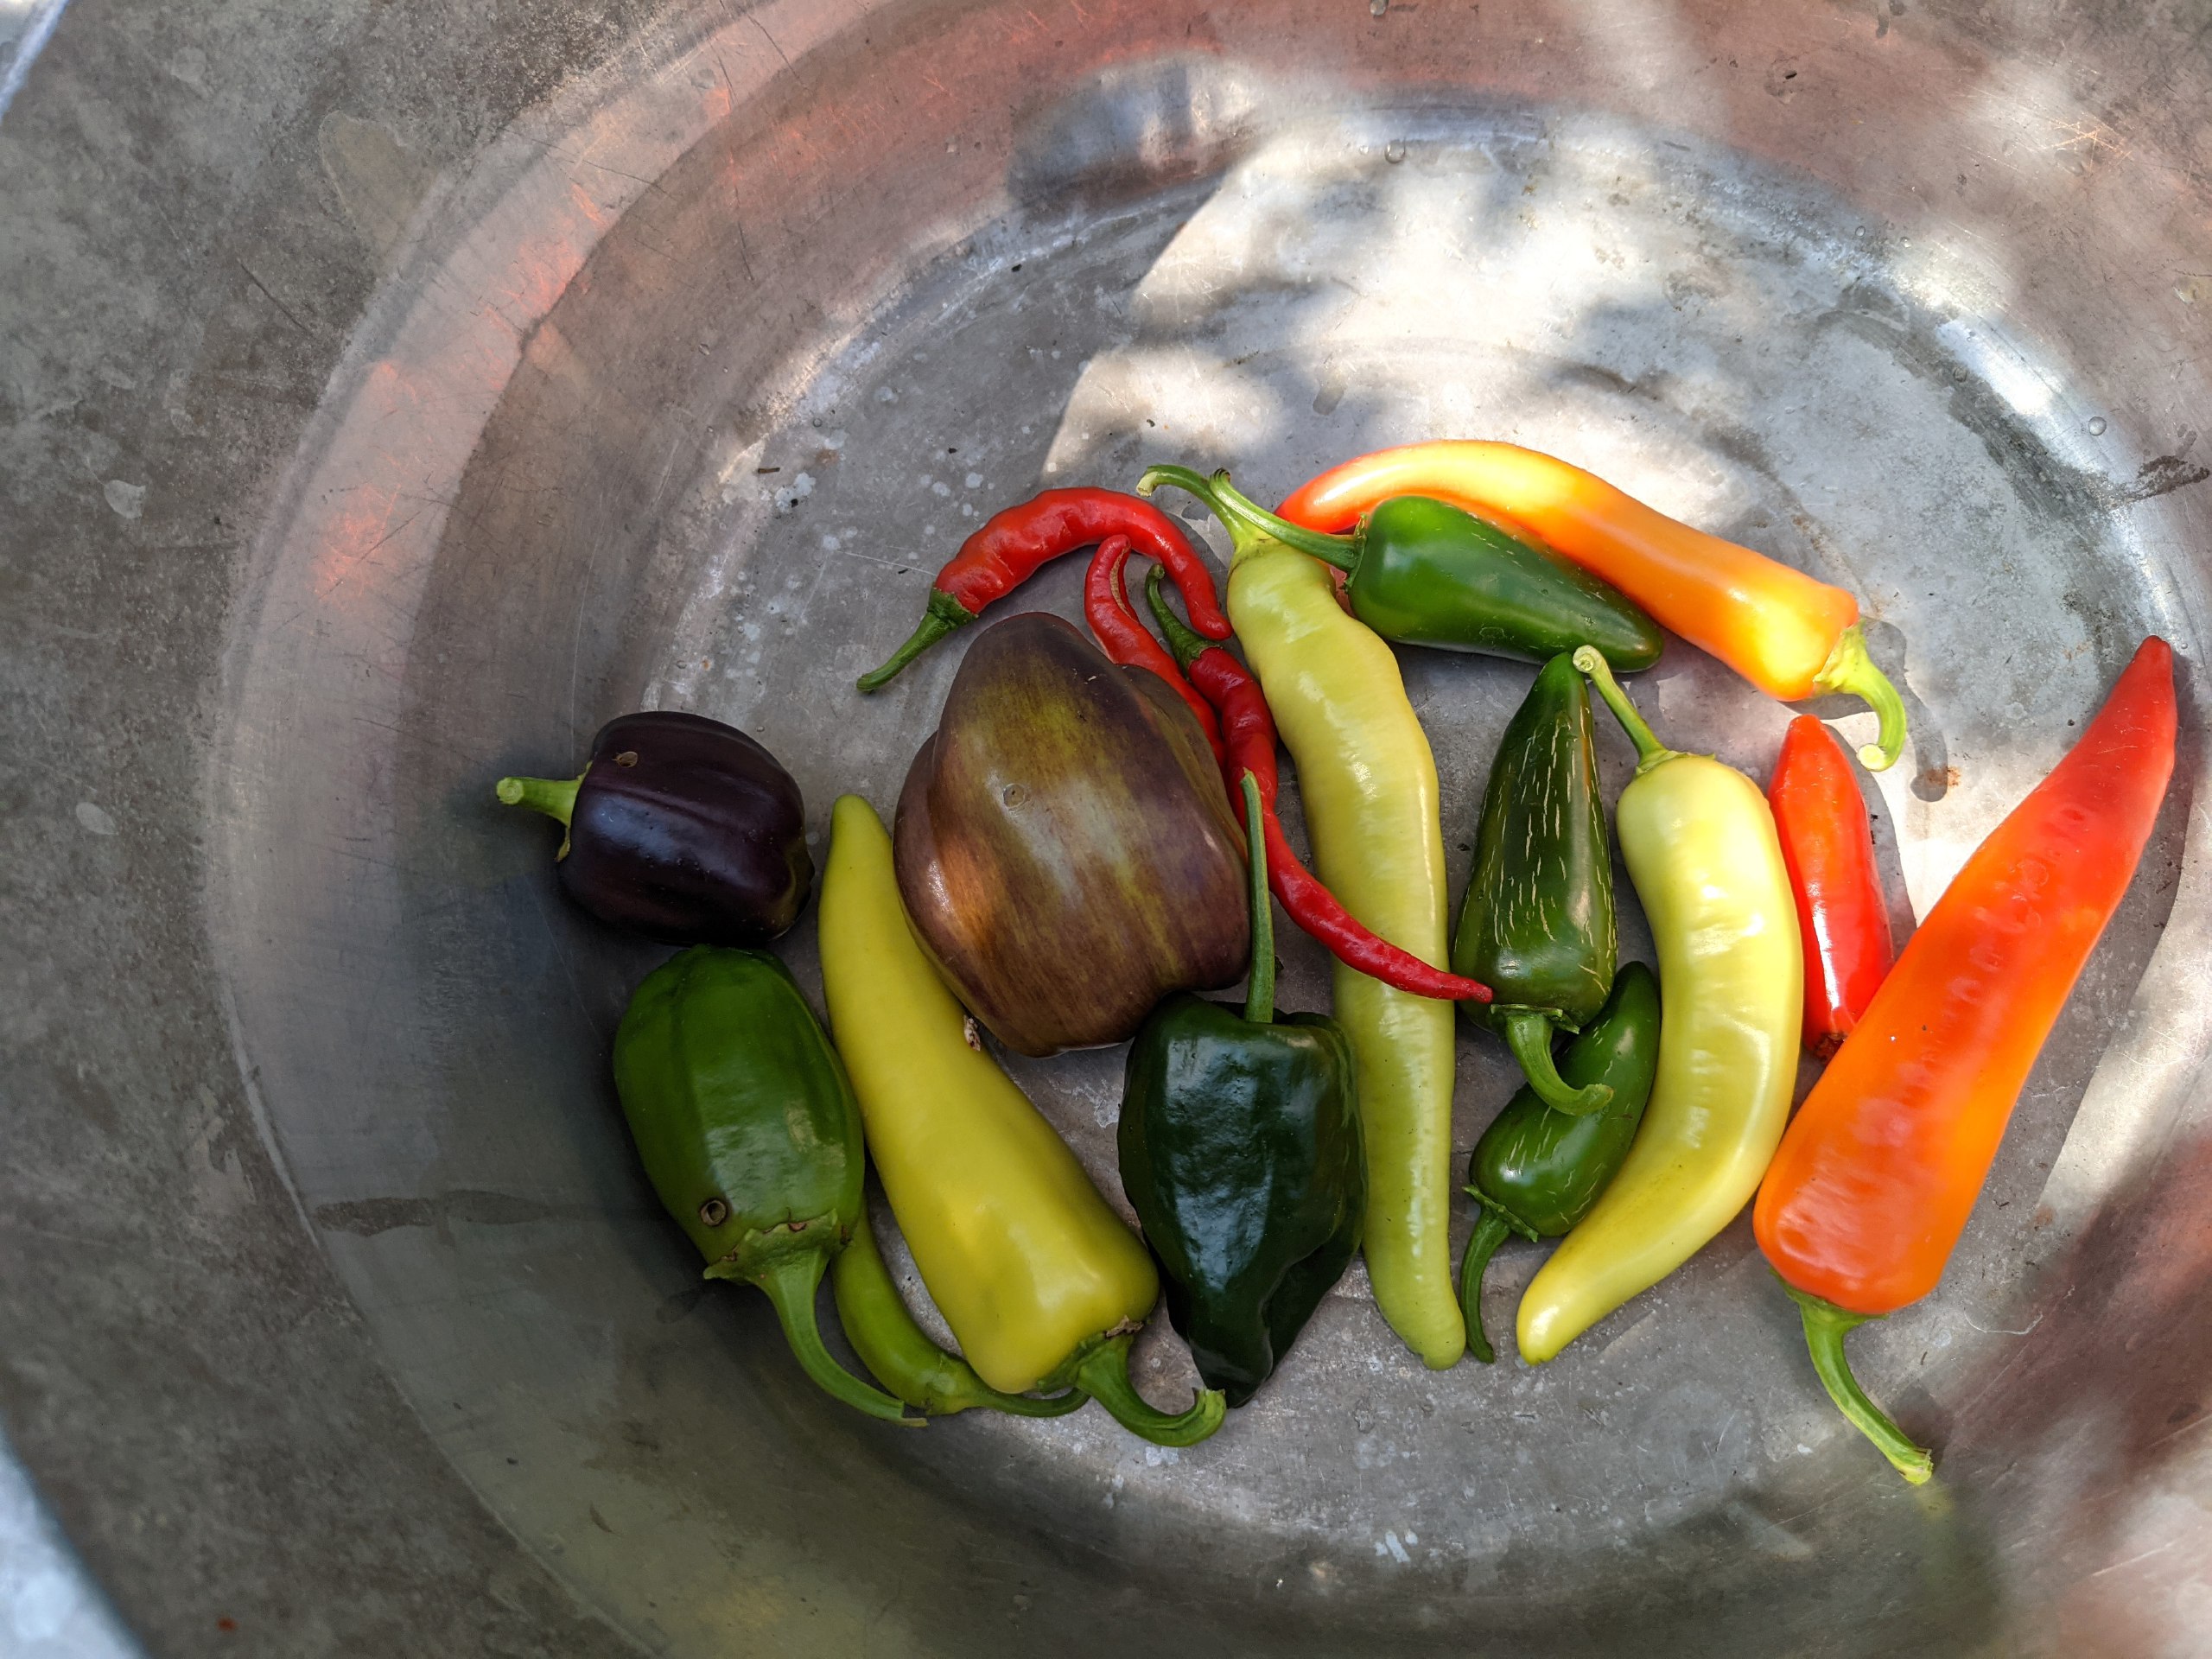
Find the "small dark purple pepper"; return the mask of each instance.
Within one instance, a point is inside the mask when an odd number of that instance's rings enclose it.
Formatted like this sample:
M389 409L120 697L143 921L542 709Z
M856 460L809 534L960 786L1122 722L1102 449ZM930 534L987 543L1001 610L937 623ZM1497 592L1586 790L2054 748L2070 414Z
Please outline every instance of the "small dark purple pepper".
M572 780L502 778L496 789L501 803L531 807L560 821L568 830L556 857L561 884L575 902L608 925L671 944L758 947L785 933L799 918L815 874L804 839L804 807L799 786L767 749L746 734L718 721L674 710L620 716L599 731L585 772Z

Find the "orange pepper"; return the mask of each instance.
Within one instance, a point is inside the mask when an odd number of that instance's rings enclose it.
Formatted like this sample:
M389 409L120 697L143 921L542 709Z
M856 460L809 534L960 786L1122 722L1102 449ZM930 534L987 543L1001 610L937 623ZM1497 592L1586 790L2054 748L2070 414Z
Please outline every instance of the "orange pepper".
M1877 771L1893 764L1903 751L1907 723L1902 698L1866 653L1856 597L1749 549L1681 524L1568 462L1515 445L1491 442L1442 441L1381 450L1341 465L1300 486L1278 510L1282 517L1316 531L1343 531L1385 499L1414 494L1447 502L1530 538L1613 584L1664 626L1726 663L1768 694L1790 702L1837 691L1859 695L1881 720L1878 742L1860 750L1862 763Z
M1757 1197L1753 1224L1759 1246L1800 1307L1815 1366L1840 1408L1910 1481L1925 1480L1933 1463L1863 1394L1847 1368L1842 1338L1853 1326L1913 1302L1934 1288L1972 1211L2024 1083L2102 931L2126 893L2160 810L2175 762L2177 712L2170 646L2155 638L2145 640L2080 741L1974 853L1915 934L1788 1129Z

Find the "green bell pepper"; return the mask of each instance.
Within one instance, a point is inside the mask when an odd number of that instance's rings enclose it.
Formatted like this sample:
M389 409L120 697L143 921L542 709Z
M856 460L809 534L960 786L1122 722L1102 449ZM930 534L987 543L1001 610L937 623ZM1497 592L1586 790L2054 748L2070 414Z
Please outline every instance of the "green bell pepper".
M613 1068L629 1128L657 1195L708 1262L705 1277L751 1281L770 1296L791 1349L810 1377L834 1396L877 1418L907 1421L901 1402L852 1377L827 1352L816 1324L816 1294L826 1267L866 1224L863 1206L864 1145L858 1107L843 1067L786 967L766 951L696 946L678 954L645 979L632 997L616 1034Z
M1457 506L1417 495L1389 498L1373 508L1348 536L1304 528L1261 507L1217 478L1221 507L1244 524L1346 572L1345 591L1354 615L1385 639L1541 664L1586 642L1595 646L1622 672L1640 671L1659 660L1665 636L1652 619L1626 596L1588 571Z
M1491 772L1478 824L1471 872L1452 944L1452 969L1491 986L1493 1002L1459 1004L1464 1017L1503 1036L1545 1104L1570 1114L1596 1110L1608 1097L1604 1084L1573 1090L1559 1077L1551 1056L1555 1027L1575 1032L1599 1011L1612 987L1617 928L1610 849L1596 764L1595 727L1586 683L1567 653L1546 662L1504 734Z
M1273 1008L1274 964L1264 836L1255 779L1243 777L1250 858L1253 961L1243 1011L1179 993L1160 1002L1135 1036L1128 1058L1118 1135L1121 1179L1163 1276L1166 1304L1207 1387L1221 1389L1231 1407L1243 1405L1274 1368L1357 1249L1364 1210L1363 1162L1351 1040L1332 1019L1313 1014L1282 1014Z
M1478 1201L1478 1223L1461 1263L1460 1294L1469 1348L1479 1361L1490 1363L1494 1357L1481 1321L1480 1297L1484 1274L1491 1255L1510 1231L1532 1240L1565 1235L1584 1218L1620 1166L1633 1141L1654 1084L1661 1031L1661 1007L1656 977L1646 964L1631 962L1620 969L1606 1005L1567 1050L1558 1069L1572 1084L1605 1084L1612 1094L1602 1110L1578 1116L1552 1110L1529 1085L1517 1091L1477 1143L1470 1160L1468 1193Z

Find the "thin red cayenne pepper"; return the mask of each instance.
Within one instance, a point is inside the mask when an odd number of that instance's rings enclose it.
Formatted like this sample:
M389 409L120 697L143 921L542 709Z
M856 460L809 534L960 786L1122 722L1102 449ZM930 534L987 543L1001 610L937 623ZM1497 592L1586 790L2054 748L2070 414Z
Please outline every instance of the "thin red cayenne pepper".
M1298 859L1282 830L1275 808L1278 784L1275 728L1257 680L1228 652L1200 639L1166 607L1162 571L1155 567L1147 582L1147 598L1176 656L1161 667L1159 647L1128 607L1122 569L1130 550L1103 545L1094 558L1086 588L1086 613L1109 658L1152 668L1182 687L1179 663L1221 717L1224 782L1241 801L1243 774L1253 773L1262 804L1270 887L1294 921L1349 966L1408 994L1440 1000L1490 1001L1491 990L1479 982L1439 969L1364 928Z
M1211 639L1227 639L1231 629L1217 600L1211 574L1179 525L1160 509L1139 497L1102 487L1052 488L994 515L966 539L934 580L922 623L890 658L856 682L863 693L879 690L938 639L978 618L986 607L1011 592L1049 561L1116 534L1126 536L1137 550L1167 568L1183 594L1195 629Z
M1124 587L1126 562L1134 546L1127 536L1116 534L1102 542L1086 572L1084 599L1085 615L1107 656L1118 665L1146 668L1166 682L1192 709L1221 766L1229 766L1219 721L1214 706L1195 691L1172 658L1135 618Z
M1769 797L1796 899L1805 957L1803 1044L1821 1059L1833 1056L1863 1016L1894 962L1894 941L1873 858L1870 823L1864 800L1842 750L1821 720L1806 715L1791 721L1770 785Z

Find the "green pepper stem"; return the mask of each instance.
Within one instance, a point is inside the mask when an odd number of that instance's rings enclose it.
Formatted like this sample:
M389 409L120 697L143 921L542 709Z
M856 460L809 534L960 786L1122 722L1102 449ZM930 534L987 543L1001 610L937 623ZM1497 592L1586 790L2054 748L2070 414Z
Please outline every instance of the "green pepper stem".
M1244 1018L1248 1022L1263 1025L1273 1023L1275 965L1264 815L1255 774L1248 768L1242 775L1248 845L1251 954Z
M1357 535L1331 534L1299 525L1258 505L1233 486L1229 471L1215 471L1209 481L1220 504L1254 529L1348 573L1357 569L1362 550Z
M1478 1200L1478 1221L1463 1256L1459 1279L1459 1297L1464 1316L1468 1349L1480 1363L1494 1363L1495 1355L1482 1322L1481 1292L1487 1265L1497 1247L1512 1230L1502 1213L1480 1202L1481 1195L1473 1186L1465 1191Z
M906 1418L903 1402L856 1379L837 1364L823 1343L817 1323L816 1294L827 1264L825 1253L815 1249L784 1256L753 1275L753 1281L771 1299L791 1349L809 1376L829 1394L862 1412L882 1420L921 1427L923 1420Z
M589 767L573 779L554 779L509 777L499 779L495 791L499 801L506 805L525 805L558 821L565 832L556 855L556 862L569 855L571 843L569 831L577 796Z
M1175 615L1166 597L1166 568L1155 563L1147 575L1145 591L1147 601L1179 667L1187 672L1198 656L1211 645Z
M1570 1116L1581 1116L1600 1110L1611 1103L1614 1092L1610 1084L1594 1082L1579 1090L1568 1085L1558 1073L1552 1052L1554 1026L1551 1016L1536 1010L1512 1010L1492 1017L1501 1019L1503 1037L1534 1091L1547 1107Z
M1854 624L1844 631L1813 683L1822 691L1857 695L1868 703L1878 715L1879 724L1877 742L1859 748L1859 760L1871 771L1883 771L1900 759L1907 734L1907 713L1897 688L1872 660L1860 625Z
M1131 1432L1154 1444L1180 1447L1206 1440L1220 1427L1227 1410L1224 1395L1217 1389L1200 1389L1189 1409L1179 1414L1163 1414L1141 1398L1128 1376L1127 1363L1131 1335L1094 1337L1079 1348L1056 1376L1085 1392Z
M877 1249L872 1229L864 1214L830 1268L840 1323L849 1343L870 1372L896 1396L930 1416L943 1416L980 1407L1022 1416L1058 1416L1078 1408L1088 1397L1074 1389L1047 1400L1004 1394L989 1388L965 1361L938 1348L914 1320Z
M978 616L950 594L932 587L922 620L906 641L882 664L859 677L855 685L866 694L879 690L931 645L959 627L976 620Z
M1148 498L1160 484L1170 484L1193 495L1211 511L1230 534L1233 547L1232 567L1251 555L1265 543L1283 541L1258 515L1259 510L1231 488L1228 471L1218 471L1209 478L1191 468L1176 465L1157 465L1147 469L1137 483L1137 493ZM1331 543L1331 551L1324 555L1307 546L1299 549L1344 569L1345 552L1334 545L1339 538L1323 537ZM1319 533L1300 531L1300 535L1313 536Z
M1638 776L1681 755L1662 745L1618 683L1604 655L1594 646L1586 645L1577 647L1573 658L1573 666L1589 678L1639 753Z
M496 785L496 797L503 804L526 806L556 820L565 828L570 824L577 794L587 773L568 779L510 777L501 778Z
M1911 1441L1863 1390L1850 1370L1843 1340L1849 1332L1874 1316L1855 1313L1783 1281L1784 1289L1799 1306L1808 1349L1815 1370L1836 1407L1886 1458L1908 1483L1917 1485L1929 1479L1934 1465L1933 1453Z

